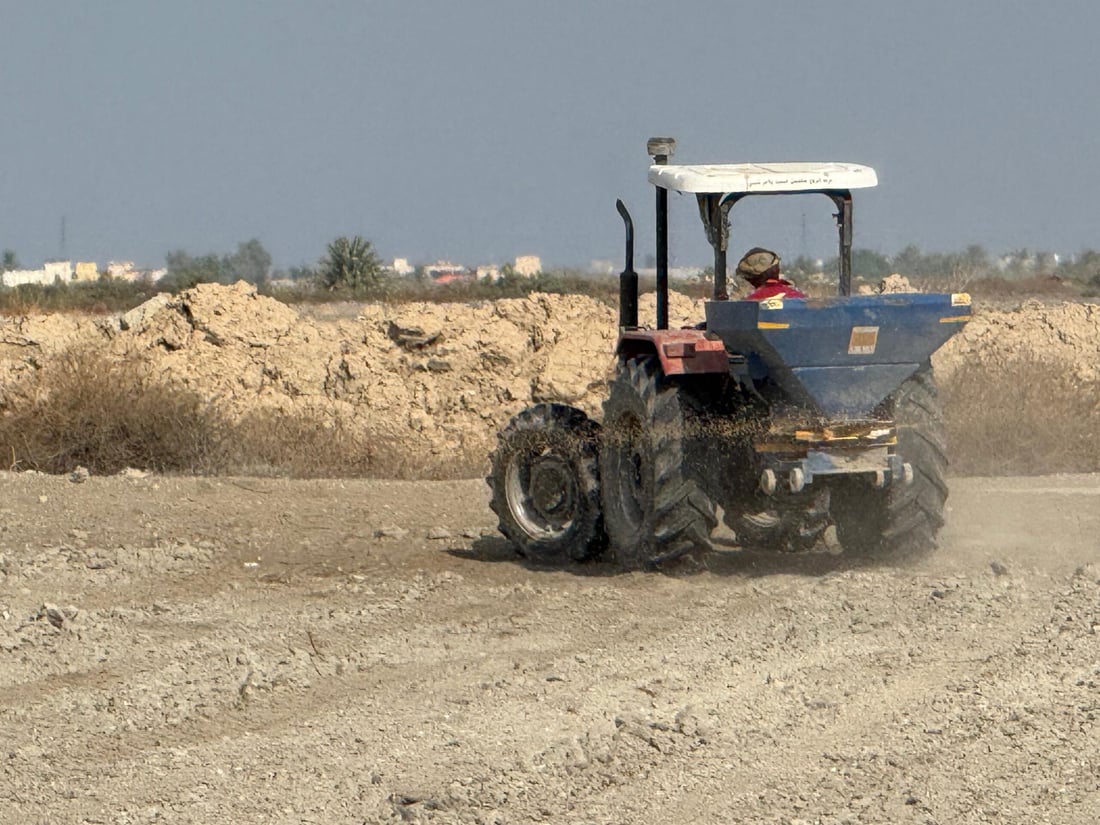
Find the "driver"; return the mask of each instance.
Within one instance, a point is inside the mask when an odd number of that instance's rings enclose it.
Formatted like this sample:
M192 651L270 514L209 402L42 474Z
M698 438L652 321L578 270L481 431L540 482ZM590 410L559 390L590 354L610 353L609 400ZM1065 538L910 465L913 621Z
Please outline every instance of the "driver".
M796 298L806 298L805 294L799 290L789 281L783 278L780 273L780 258L775 252L759 247L754 247L744 254L735 271L755 288L744 300L763 300L776 296Z

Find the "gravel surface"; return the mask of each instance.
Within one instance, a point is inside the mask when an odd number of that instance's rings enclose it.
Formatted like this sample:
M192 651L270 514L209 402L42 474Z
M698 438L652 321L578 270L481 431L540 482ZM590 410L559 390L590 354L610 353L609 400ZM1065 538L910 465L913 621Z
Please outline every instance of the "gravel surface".
M1100 476L954 480L942 550L911 567L860 565L829 553L776 557L726 550L692 575L620 574L604 563L553 571L525 565L496 534L484 483L118 477L77 479L7 473L0 483L0 823L304 822L574 823L1096 823L1100 809L1100 552Z

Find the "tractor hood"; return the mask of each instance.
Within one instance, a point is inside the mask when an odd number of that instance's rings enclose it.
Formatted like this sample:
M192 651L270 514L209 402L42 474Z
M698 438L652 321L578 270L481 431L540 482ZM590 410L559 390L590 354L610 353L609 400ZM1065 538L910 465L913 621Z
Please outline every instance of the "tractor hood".
M815 410L830 419L865 418L942 346L971 316L970 295L896 293L885 295L838 297L819 299L772 298L764 301L711 301L706 304L707 331L720 336L728 351L746 356L754 378L769 377L796 403Z

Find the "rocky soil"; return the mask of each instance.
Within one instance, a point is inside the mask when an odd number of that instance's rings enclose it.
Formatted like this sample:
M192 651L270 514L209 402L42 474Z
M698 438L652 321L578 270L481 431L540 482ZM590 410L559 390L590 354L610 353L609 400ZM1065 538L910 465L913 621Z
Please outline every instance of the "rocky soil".
M496 536L483 483L158 478L139 475L84 479L0 473L0 823L309 822L576 823L1094 823L1100 806L1100 657L1096 634L1100 623L1100 476L955 480L942 550L912 567L857 565L829 552L784 558L720 551L703 571L683 577L618 573L599 563L558 571L527 566Z

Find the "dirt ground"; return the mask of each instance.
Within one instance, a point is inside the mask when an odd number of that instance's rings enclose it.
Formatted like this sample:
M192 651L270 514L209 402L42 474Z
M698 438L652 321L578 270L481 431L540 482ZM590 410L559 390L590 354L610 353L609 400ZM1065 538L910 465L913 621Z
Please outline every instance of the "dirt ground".
M1100 809L1100 565L1100 476L954 480L941 550L910 567L855 565L839 554L772 557L725 550L694 575L620 574L601 563L556 571L527 566L496 536L484 482L293 481L125 476L74 481L31 473L0 475L0 823L300 822L573 823L1095 823Z

